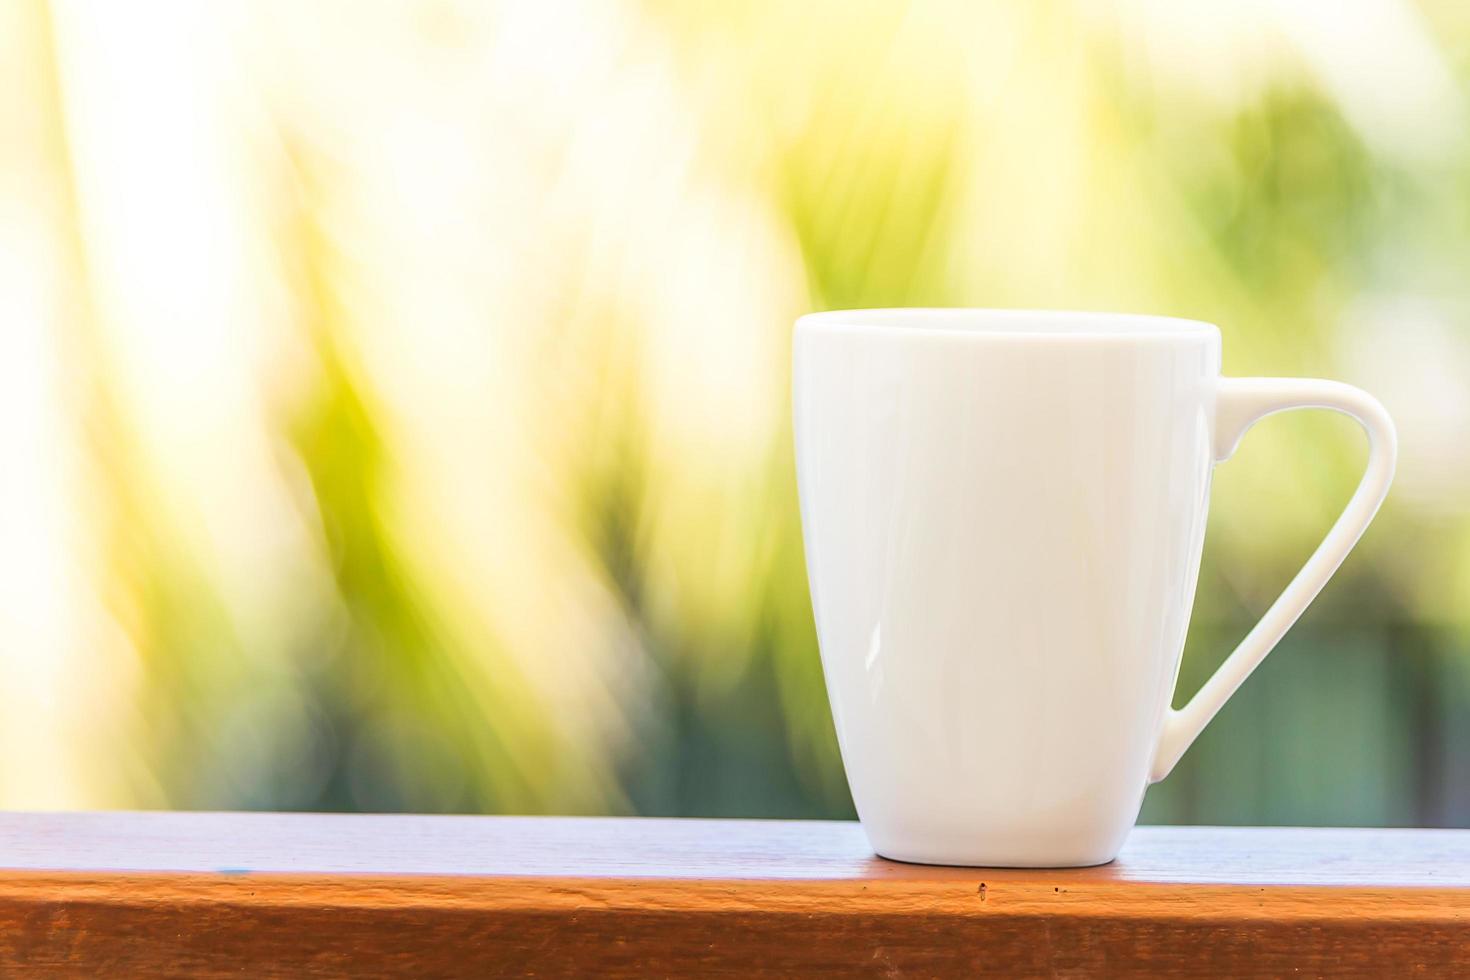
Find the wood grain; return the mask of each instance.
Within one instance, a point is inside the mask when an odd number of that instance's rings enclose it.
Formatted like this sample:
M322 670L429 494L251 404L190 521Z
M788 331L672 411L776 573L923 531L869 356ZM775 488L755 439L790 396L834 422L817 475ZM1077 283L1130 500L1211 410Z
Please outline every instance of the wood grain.
M0 976L379 976L793 975L798 974L1081 976L1470 975L1470 831L1138 828L1117 863L1097 869L1029 871L919 867L874 858L856 824L826 822L241 814L0 814Z

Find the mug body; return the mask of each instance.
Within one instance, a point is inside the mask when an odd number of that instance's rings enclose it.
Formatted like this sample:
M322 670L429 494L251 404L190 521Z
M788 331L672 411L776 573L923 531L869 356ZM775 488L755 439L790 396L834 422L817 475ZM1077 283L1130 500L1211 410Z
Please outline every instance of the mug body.
M1074 866L1111 861L1137 817L1176 677L1198 572L1207 509L1220 349L1218 329L1195 321L1125 315L968 310L879 310L814 314L797 321L794 356L794 420L805 549L824 672L850 788L863 826L878 854L905 861L986 866Z

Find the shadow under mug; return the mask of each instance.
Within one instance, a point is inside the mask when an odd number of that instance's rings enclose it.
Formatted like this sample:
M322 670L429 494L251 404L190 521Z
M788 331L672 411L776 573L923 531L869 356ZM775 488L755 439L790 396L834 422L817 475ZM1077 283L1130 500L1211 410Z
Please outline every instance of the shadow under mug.
M798 320L794 340L794 420L805 551L826 682L854 803L873 847L882 856L913 862L987 866L1079 866L1113 860L1134 823L1147 785L1164 778L1197 735L1312 601L1369 524L1390 487L1396 452L1394 426L1379 401L1355 387L1324 380L1222 378L1219 329L1206 323L1161 317L1063 312L917 309L818 313ZM1183 710L1170 709L1198 574L1212 469L1231 455L1245 430L1268 413L1297 408L1333 408L1361 422L1372 447L1361 483L1321 545L1253 630Z

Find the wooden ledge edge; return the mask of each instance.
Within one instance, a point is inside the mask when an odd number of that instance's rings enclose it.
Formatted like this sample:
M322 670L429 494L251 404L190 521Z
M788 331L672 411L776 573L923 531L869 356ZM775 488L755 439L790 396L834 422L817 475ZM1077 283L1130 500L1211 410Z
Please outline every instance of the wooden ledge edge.
M1105 920L1288 921L1357 921L1470 925L1470 891L1417 886L1375 887L1076 882L1063 887L991 878L978 868L973 880L836 882L783 879L576 878L550 877L257 873L85 872L7 871L0 875L0 903L34 906L99 905L124 908L218 906L360 910L456 910L486 913L621 911L763 914L773 916L1057 916Z

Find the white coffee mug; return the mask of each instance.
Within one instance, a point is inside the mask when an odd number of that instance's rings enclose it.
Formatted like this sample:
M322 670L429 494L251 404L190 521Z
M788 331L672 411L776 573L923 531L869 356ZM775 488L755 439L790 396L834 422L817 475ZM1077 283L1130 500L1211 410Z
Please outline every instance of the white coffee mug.
M806 556L825 677L852 796L871 844L883 856L913 862L985 866L1081 866L1113 860L1135 820L1147 785L1165 777L1196 736L1311 602L1363 532L1387 493L1396 457L1394 425L1379 402L1358 388L1323 380L1221 378L1220 331L1206 323L1162 317L1064 312L916 309L818 313L797 321L794 356L795 438ZM1230 456L1246 428L1273 411L1312 407L1331 408L1356 418L1370 437L1366 473L1343 513L1306 565L1224 664L1181 711L1170 708L1198 574L1212 467Z

